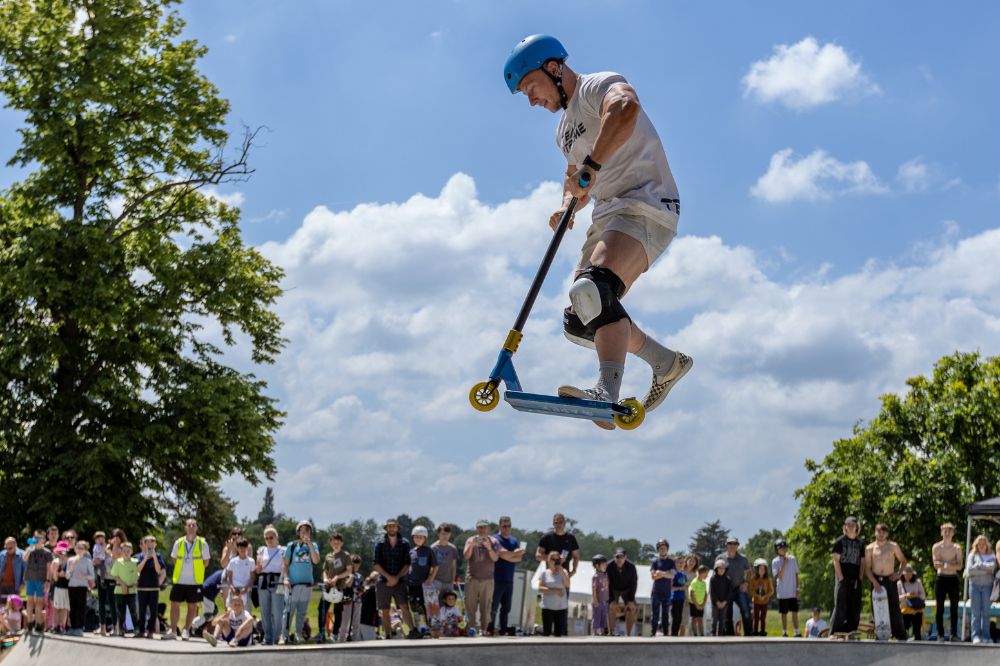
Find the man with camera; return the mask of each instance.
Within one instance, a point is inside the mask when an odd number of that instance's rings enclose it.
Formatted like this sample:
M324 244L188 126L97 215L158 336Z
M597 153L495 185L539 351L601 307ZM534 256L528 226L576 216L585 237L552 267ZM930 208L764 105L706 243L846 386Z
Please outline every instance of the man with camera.
M472 629L475 625L478 614L481 633L486 634L490 619L490 609L493 597L495 565L499 558L500 544L489 534L490 522L484 518L476 522L476 534L468 538L465 544L463 554L468 564L465 598L467 626Z

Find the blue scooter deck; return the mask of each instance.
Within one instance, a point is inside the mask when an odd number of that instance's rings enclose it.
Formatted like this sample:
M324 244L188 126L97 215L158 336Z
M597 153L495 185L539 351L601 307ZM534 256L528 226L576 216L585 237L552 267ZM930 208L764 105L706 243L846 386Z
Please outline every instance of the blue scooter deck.
M552 414L576 418L613 422L615 414L627 415L631 413L625 408L615 403L562 397L513 391L505 391L504 398L511 406L520 411L543 414Z

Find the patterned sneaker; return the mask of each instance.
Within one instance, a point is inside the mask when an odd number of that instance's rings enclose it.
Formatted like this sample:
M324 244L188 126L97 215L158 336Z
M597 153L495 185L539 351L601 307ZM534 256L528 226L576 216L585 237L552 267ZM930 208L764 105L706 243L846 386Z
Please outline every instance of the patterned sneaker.
M658 376L654 374L650 390L643 399L643 403L646 413L650 412L661 404L675 384L693 367L693 359L685 354L676 351L674 360L670 369L666 374Z
M573 386L565 385L559 387L557 393L559 397L566 397L587 400L593 400L607 402L611 402L610 397L603 391L596 388L586 389L580 389ZM613 421L606 421L594 420L593 422L599 427L606 430L614 430L616 426Z

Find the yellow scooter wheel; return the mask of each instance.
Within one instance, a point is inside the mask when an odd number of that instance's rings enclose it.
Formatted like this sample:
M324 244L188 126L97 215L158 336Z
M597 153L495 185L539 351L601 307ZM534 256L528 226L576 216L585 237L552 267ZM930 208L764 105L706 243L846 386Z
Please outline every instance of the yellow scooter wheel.
M645 411L643 404L634 398L630 398L620 401L620 405L630 410L630 415L625 415L615 414L614 419L617 426L625 430L631 430L637 428L644 421Z
M491 382L480 382L472 387L469 394L469 399L472 407L478 411L485 412L489 411L496 407L498 403L499 394L498 387Z

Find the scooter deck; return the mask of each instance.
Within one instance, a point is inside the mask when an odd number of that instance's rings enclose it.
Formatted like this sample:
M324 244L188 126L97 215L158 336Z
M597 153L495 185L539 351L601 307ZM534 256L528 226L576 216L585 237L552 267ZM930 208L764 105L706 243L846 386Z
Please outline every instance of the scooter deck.
M613 422L615 414L626 415L630 413L627 409L615 403L571 398L514 391L505 391L504 398L511 406L520 411L563 416L575 418Z

